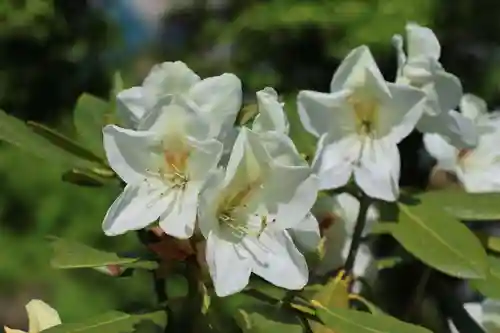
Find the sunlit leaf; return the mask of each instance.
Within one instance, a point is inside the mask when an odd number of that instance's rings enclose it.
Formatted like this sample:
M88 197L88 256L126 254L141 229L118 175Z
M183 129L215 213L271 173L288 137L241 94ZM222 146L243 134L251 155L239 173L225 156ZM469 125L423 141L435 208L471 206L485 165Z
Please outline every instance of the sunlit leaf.
M432 191L421 194L418 197L426 207L432 210L442 210L455 217L461 220L470 221L483 221L500 220L500 193L468 193L464 191L453 189L449 190Z
M324 324L328 328L335 333L431 333L427 329L400 321L390 316L380 314L374 315L364 312L340 308L334 308L318 307L316 312L318 316Z
M258 112L258 108L257 104L248 104L243 107L238 114L235 124L239 126L244 126L257 116Z
M282 307L275 306L257 301L239 309L235 319L243 332L261 333L264 332L289 333L303 333L304 329L298 317L292 312Z
M50 141L34 132L22 121L5 113L4 111L0 110L0 139L13 145L35 156L67 167L86 167L91 168L95 166L95 164L89 160L70 153L63 149L56 146Z
M500 299L500 258L492 256L488 256L488 260L489 268L485 279L474 279L469 281L471 285L479 291L486 297L496 299Z
M442 209L419 201L417 196L412 202L399 203L399 222L390 225L391 234L406 250L425 263L434 268L450 275L463 278L482 278L486 275L487 267L486 254L478 238L463 224Z
M277 287L270 283L262 279L258 278L253 278L252 280L251 278L249 285L244 289L249 290L254 289L264 294L277 300L283 299L288 291L284 289Z
M111 111L111 107L108 102L88 94L82 94L77 101L74 111L74 124L79 136L88 147L99 156L104 156L102 130L107 121L106 118Z
M152 261L147 261L134 257L122 257L114 253L98 250L83 244L73 241L54 237L50 237L51 243L54 252L51 264L54 268L63 269L92 268L113 265L117 265L129 268L137 268L153 270L157 268L157 263Z
M167 322L166 312L160 311L150 313L133 315L117 311L112 311L110 312L80 323L74 323L62 324L46 330L44 330L44 333L101 333L120 333L135 332L140 325L149 324L153 324L161 328L165 327Z

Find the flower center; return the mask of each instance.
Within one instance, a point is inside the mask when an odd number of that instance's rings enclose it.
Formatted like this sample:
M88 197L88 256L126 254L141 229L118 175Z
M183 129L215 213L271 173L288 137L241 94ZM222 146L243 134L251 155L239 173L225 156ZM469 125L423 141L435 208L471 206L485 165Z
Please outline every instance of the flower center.
M470 155L473 151L472 149L460 149L457 154L457 157L458 163L461 167L465 167L467 160Z
M377 120L378 114L378 104L376 100L372 98L367 98L364 96L360 96L356 93L355 93L348 97L347 101L352 107L354 111L355 117L355 128L357 133L362 136L371 136L376 134L375 124Z

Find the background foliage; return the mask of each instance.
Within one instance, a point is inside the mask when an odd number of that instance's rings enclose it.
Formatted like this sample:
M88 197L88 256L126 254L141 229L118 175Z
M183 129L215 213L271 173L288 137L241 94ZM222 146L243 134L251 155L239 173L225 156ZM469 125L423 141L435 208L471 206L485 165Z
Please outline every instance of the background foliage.
M241 77L248 93L270 84L289 97L302 88L326 91L334 69L349 49L360 44L367 44L372 48L384 74L389 79L395 75L396 58L390 43L393 33L403 33L406 21L414 21L432 27L442 42L444 67L462 79L465 91L481 95L493 106L500 102L500 63L497 50L500 43L500 5L487 0L423 0L413 3L403 0L310 0L230 1L221 9L210 8L205 1L193 1L194 5L169 12L164 18L158 40L117 61L112 57L125 47L126 42L115 22L85 0L5 0L0 3L0 108L19 117L49 123L74 136L70 113L82 91L107 98L113 71L121 69L128 83L136 84L151 61L182 60L204 76L230 71ZM45 297L68 321L94 315L111 308L125 310L139 307L154 297L148 283L124 278L117 281L93 271L59 272L48 267L49 250L44 239L48 235L57 235L75 239L100 248L114 250L132 249L139 246L134 235L107 239L101 232L100 223L108 206L119 191L77 187L60 181L61 170L3 144L0 148L0 245L0 321L16 326L26 300L35 297ZM419 135L412 135L401 145L403 162L402 184L425 186L432 161L428 158L415 159L415 151L421 148ZM386 306L397 313L399 299ZM422 267L406 267L409 276Z

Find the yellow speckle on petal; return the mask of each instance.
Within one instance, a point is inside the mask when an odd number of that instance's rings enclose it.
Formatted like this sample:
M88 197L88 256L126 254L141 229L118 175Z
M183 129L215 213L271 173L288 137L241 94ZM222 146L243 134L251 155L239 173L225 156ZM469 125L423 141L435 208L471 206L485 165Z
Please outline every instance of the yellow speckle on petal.
M347 101L352 107L354 111L355 115L355 123L356 131L359 135L366 136L370 136L374 135L376 130L375 125L377 121L379 105L378 101L376 99L365 96L355 91L350 97L348 97Z

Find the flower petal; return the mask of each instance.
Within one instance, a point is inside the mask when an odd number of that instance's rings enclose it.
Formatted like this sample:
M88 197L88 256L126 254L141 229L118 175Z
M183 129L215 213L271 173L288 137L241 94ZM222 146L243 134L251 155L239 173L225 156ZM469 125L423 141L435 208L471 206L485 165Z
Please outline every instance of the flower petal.
M369 49L365 44L352 50L344 59L336 71L332 79L330 86L330 91L333 93L349 88L355 88L360 85L364 85L366 80L366 75L368 71L371 74L377 86L385 87L385 81Z
M143 88L141 87L133 87L122 91L117 94L117 114L118 116L127 128L134 129L138 126L139 120L143 117L147 110L150 106L146 105Z
M138 126L138 130L146 130L165 135L172 135L176 134L182 136L191 136L200 140L203 140L209 137L210 124L201 117L201 112L196 104L180 95L168 95L159 100L157 104L144 115Z
M439 60L441 53L441 47L439 42L436 36L433 31L429 28L421 26L415 23L408 23L406 26L407 38L408 58L424 57L428 57L434 60Z
M433 77L434 83L434 88L436 92L438 99L439 106L441 111L447 111L455 108L459 105L461 98L463 94L463 89L460 81L456 75L440 70L435 73Z
M496 299L487 299L483 301L482 308L482 313L483 317L482 319L482 323L487 332L494 332L500 329L500 301Z
M317 247L321 239L319 227L319 223L312 213L308 213L304 219L292 229L289 230L294 240L300 248L302 250L307 252L314 251Z
M214 139L203 141L197 140L194 138L188 137L189 144L193 149L189 156L188 160L189 180L203 182L207 179L210 172L212 172L217 166L221 157L223 148L222 143Z
M377 132L383 135L387 134L394 143L398 143L404 138L410 134L421 117L424 109L425 95L422 91L408 86L386 83L393 98L386 100L386 104L380 108L377 123Z
M353 133L355 130L355 120L351 109L346 106L346 99L352 91L344 90L332 94L304 90L306 91L300 91L297 97L297 104L299 116L304 129L313 135L319 137L325 133L329 133L338 137L342 137L348 133Z
M387 201L396 201L399 195L400 158L398 149L395 143L385 140L375 140L365 144L359 162L354 169L354 174L356 182L363 191L370 197Z
M233 74L226 73L219 76L211 77L205 79L193 85L189 91L188 96L198 105L201 110L202 114L210 124L210 137L218 137L223 127L232 127L235 121L237 115L240 110L242 101L242 88L240 79Z
M487 105L485 101L481 98L475 95L471 94L464 94L460 101L460 109L462 114L466 117L472 120L476 120L480 116L487 113Z
M165 62L153 66L150 72L143 82L143 86L145 90L145 94L148 95L148 98L153 100L153 102L166 95L183 93L187 93L190 88L195 84L200 81L200 77L195 73L184 63L180 61L173 62Z
M279 287L294 290L302 289L307 283L309 274L307 264L304 257L298 250L287 231L273 233L265 232L259 237L260 244L267 250L267 256L258 258L260 260L254 260L254 265L251 267L253 272L270 282Z
M217 213L219 196L224 184L224 172L222 169L218 169L211 172L203 186L200 192L198 215L199 227L204 237L208 239L209 233L213 230L218 232L218 226Z
M428 153L437 160L438 164L436 165L441 169L454 172L456 168L458 150L452 146L448 143L438 134L424 134L423 139L424 145Z
M318 146L315 157L313 161L312 166L319 178L319 190L329 189L333 189L346 185L352 175L353 167L353 163L357 158L361 149L361 142L354 136L350 136L342 140L331 143L327 143L330 141L328 135L324 135L318 142Z
M247 284L248 284L251 272L251 261L249 257L242 255L241 250L237 249L236 245L219 237L213 231L208 236L206 248L206 258L210 274L213 281L216 293L220 297L227 296L238 292L244 289Z
M342 219L345 226L346 233L350 238L353 235L360 208L360 204L357 198L352 195L348 193L343 193L334 197L335 201L335 206L334 210L336 214ZM378 220L379 216L378 212L375 207L371 205L368 210L367 214L364 235L370 231L372 225Z
M397 34L392 37L392 43L396 50L397 54L397 62L398 66L397 73L397 79L399 79L403 74L402 70L407 60L406 54L405 54L403 45L404 43L403 38L401 35Z
M136 183L143 180L147 175L146 170L151 167L151 153L152 149L158 146L159 142L155 133L144 131L137 131L126 129L113 125L106 125L103 130L103 135L104 147L108 161L111 167L127 184Z
M253 123L252 128L254 131L259 132L276 131L287 135L289 130L289 125L282 105L279 101L277 92L273 88L267 87L266 88L257 92L258 107L259 113Z
M107 236L114 236L122 234L128 231L137 230L144 228L158 219L163 212L169 209L169 207L173 202L173 196L171 192L165 193L165 189L156 184L156 185L145 182L135 185L127 185L119 196L110 207L105 216L102 227L104 232Z
M29 325L29 333L37 333L39 332L61 324L61 320L57 311L43 301L34 299L30 301L26 306L26 310L28 315Z
M198 207L198 196L200 188L200 183L191 181L187 183L185 190L176 189L172 191L176 192L172 194L173 198L173 202L160 216L159 224L165 233L180 239L187 239L193 235L196 219Z

